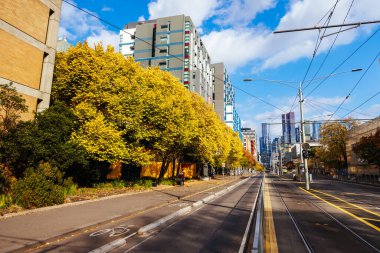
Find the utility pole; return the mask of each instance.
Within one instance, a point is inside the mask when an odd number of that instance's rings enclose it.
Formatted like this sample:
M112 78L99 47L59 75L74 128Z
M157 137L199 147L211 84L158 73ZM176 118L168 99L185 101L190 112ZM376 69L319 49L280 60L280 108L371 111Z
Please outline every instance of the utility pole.
M302 144L305 143L304 121L303 118L303 100L302 87L302 83L301 81L299 85L300 111L300 115L301 121L300 119L301 129L301 140L300 151L301 163L305 164L304 165L305 173L306 186L306 190L308 190L310 189L309 176L307 160L307 158L304 159L302 149L303 149Z

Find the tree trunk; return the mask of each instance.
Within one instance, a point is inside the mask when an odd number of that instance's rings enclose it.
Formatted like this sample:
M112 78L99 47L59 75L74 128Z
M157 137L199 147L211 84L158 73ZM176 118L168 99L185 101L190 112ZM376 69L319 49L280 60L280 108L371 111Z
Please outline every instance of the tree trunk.
M181 165L181 159L178 159L178 161L176 175L178 177Z
M175 170L176 158L173 157L172 162L172 179L174 179L175 175Z
M159 184L162 180L167 170L168 166L167 167L168 163L168 158L166 157L164 157L162 161L162 163L159 176L158 181Z

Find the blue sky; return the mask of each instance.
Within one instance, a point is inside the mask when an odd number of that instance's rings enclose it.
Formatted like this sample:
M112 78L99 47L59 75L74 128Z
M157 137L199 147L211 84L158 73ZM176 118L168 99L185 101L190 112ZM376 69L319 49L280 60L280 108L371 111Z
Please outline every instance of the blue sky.
M318 26L328 23L326 15L333 7L337 0L175 0L69 0L74 4L89 11L116 26L121 27L130 22L160 17L183 14L191 16L199 31L213 62L223 61L226 65L234 86L253 95L236 90L236 105L244 127L256 128L260 136L262 122L276 123L281 121L281 113L289 111L295 100L298 83L304 79L314 51L317 39L321 42L305 79L309 80L316 75L316 81L309 84L304 82L305 110L305 120L315 120L340 119L352 110L380 91L380 31L376 33L380 25L363 25L358 28L320 39L318 30L283 34L272 34L276 30ZM62 9L60 35L66 37L68 41L74 44L79 41L88 40L90 44L101 41L105 44L111 44L117 47L119 30L104 23L64 3ZM364 21L380 20L380 1L370 0L339 0L331 17L330 24L350 23ZM353 118L368 119L380 116L380 93L378 95L350 114ZM243 82L243 78L278 80L293 82L287 85L265 81ZM271 128L272 137L280 135L281 126L274 124ZM299 121L299 107L297 102L293 109ZM330 75L336 73L322 83L318 77ZM337 33L338 29L328 29L325 34ZM362 72L348 72L355 68L363 68ZM354 55L352 52L365 43ZM266 104L253 96L260 97ZM321 86L310 93L317 85ZM344 101L339 110L336 109ZM334 46L330 48L336 38Z

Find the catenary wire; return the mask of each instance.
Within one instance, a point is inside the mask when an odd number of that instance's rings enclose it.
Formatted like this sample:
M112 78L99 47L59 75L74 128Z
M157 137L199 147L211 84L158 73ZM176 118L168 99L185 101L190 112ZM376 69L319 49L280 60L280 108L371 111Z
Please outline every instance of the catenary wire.
M333 110L326 107L321 106L320 104L328 106L335 109L336 105L329 104L318 101L314 101L314 100L307 99L308 102L314 104L316 106L320 107L322 109L329 111ZM367 117L371 117L371 115L363 113L357 113L359 114ZM345 111L349 111L352 109L344 108L346 107L342 107L340 108Z
M330 119L334 116L344 103L350 97L364 77L368 72L380 55L380 51L379 51L372 61L368 67L365 71L360 78L349 92L347 95L340 104L330 117L329 119Z
M329 49L323 60L318 69L315 73L311 80L304 88L304 90L309 86L316 77L322 68L331 52L331 51L337 40L343 27L340 27L338 32L335 37L334 40ZM352 7L355 0L352 0L351 4L349 8L343 21L343 25L344 24L350 12Z
M134 35L117 26L111 23L104 19L103 19L96 15L92 13L91 12L79 7L72 3L66 0L62 1L77 9L111 26L129 35ZM275 108L283 112L285 112L285 111L274 105L252 94L241 89L234 85L231 86L238 90L242 92L247 93L246 94L255 98L266 104ZM135 36L135 40L136 39L145 43L153 47L153 45L147 41ZM183 62L185 61L181 58L177 56L167 53L170 56ZM217 79L221 81L225 81L224 80L215 76L215 79ZM155 49L158 49L158 47L154 46ZM207 72L202 71L205 73Z
M359 105L350 111L341 118L344 118L349 115L353 112L355 111L368 102L374 98L378 95L380 94L380 91L379 91L367 99Z
M353 56L369 41L380 31L380 26L377 30L361 44L347 57L332 71L331 71L330 75L337 71L341 66L342 66ZM325 78L315 87L305 96L305 98L309 97L312 93L324 83L329 77L328 75L326 78Z
M302 86L304 81L305 81L307 76L309 72L316 55L320 45L322 41L322 37L320 37L320 30L319 30L317 39L312 58L310 61L305 74L301 83L300 86ZM329 14L329 15L324 24L328 23L326 24L328 25L331 19L333 13L335 9L337 4L338 4L339 0L337 0L335 4ZM289 112L291 112L292 111L297 99L298 96L299 98L299 93L297 93L290 108ZM325 29L323 33L323 34L325 33L327 29ZM326 16L325 14L324 18ZM321 21L323 19L322 17ZM320 22L319 20L318 24Z

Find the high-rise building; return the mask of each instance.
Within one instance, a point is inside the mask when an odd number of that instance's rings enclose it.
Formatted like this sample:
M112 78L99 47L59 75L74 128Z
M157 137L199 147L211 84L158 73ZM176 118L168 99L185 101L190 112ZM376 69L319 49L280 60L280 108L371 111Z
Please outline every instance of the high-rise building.
M165 17L152 20L128 23L120 33L120 51L125 57L129 56L134 57L135 61L140 62L142 66L157 66L164 70L168 71L176 77L190 90L199 93L208 103L212 104L213 85L212 81L211 62L210 57L201 39L200 35L196 29L190 17L182 14L177 16Z
M263 162L264 166L268 167L270 166L271 150L271 146L270 129L270 125L267 123L262 123L262 144L261 142L259 143L263 145L260 147L261 151L261 155L260 153L262 164Z
M24 121L35 118L35 112L40 112L49 107L51 90L58 33L62 0L1 0L0 11L0 84L7 84L12 82L18 93L23 96L29 109L27 113L20 115Z
M288 112L290 113L282 114L282 127L283 143L288 144L293 144L296 142L295 129L295 119L294 112Z
M295 133L296 143L299 143L300 141L300 127L298 126L299 127L295 127Z
M242 140L241 125L241 121L236 109L235 104L235 93L230 79L229 78L227 71L223 63L211 64L212 68L213 92L212 96L214 109L219 116L222 121L226 122L227 125L231 127L234 131L239 133L239 136Z
M305 138L305 142L307 142L311 141L312 136L311 135L311 128L310 123L306 123L304 124Z
M312 127L313 132L312 135L312 140L315 141L319 141L320 137L320 130L322 123L320 122L313 122Z

